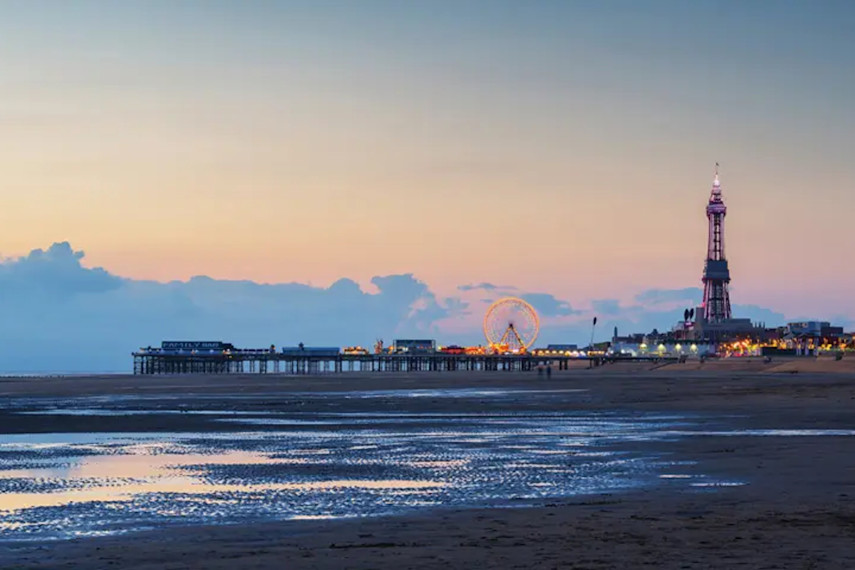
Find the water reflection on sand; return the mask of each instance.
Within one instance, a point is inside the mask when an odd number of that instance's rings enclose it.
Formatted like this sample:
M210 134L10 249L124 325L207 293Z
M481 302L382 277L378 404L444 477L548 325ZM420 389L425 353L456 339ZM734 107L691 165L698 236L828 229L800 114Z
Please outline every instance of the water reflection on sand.
M633 435L682 426L681 422L653 417L564 414L514 414L512 419L501 414L459 414L455 416L375 413L315 415L313 422L335 422L334 430L299 422L303 416L247 418L246 427L264 426L268 431L177 433L117 433L0 435L0 529L6 539L47 538L112 533L167 524L200 524L254 520L368 516L440 505L484 505L633 487L656 478L656 458L602 447ZM280 420L290 429L279 432ZM597 452L587 456L579 452L587 449Z
M709 493L720 487L743 485L743 481L721 481L686 471L687 465L670 461L649 450L662 448L646 444L683 438L717 436L778 437L853 436L854 430L712 430L682 416L556 411L494 411L414 413L397 407L395 411L332 411L316 413L234 409L182 410L170 403L165 408L147 409L141 401L122 400L128 409L117 408L115 399L98 406L91 399L62 408L54 401L29 406L25 413L85 415L98 416L157 413L201 413L216 432L66 433L0 435L0 540L23 540L111 534L172 524L208 524L287 519L302 520L378 515L425 507L524 504L547 498L621 490L654 483ZM491 397L516 397L508 391L496 391ZM484 391L469 391L467 397L482 397Z

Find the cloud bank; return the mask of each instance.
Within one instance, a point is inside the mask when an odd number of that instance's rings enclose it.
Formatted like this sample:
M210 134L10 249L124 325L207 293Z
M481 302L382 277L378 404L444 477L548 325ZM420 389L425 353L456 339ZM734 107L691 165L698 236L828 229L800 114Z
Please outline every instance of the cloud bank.
M360 344L370 346L379 337L389 343L396 337L433 337L444 343L482 344L481 319L489 303L508 294L517 295L531 303L541 315L541 334L538 345L554 342L588 342L592 315L599 315L598 338L608 338L615 325L623 332L668 328L678 317L684 308L700 301L700 288L640 291L627 306L616 299L592 300L589 307L576 305L545 292L526 292L513 287L484 283L459 286L453 296L438 298L428 285L411 274L377 276L370 280L376 292L366 292L354 281L343 277L326 288L297 283L261 284L250 281L218 280L202 276L167 283L118 277L101 267L89 268L82 264L85 254L64 241L0 263L0 373L130 372L132 351L141 346L158 345L161 340L222 340L246 347L299 344L333 346ZM783 323L785 316L760 307L736 305L733 312L773 325Z

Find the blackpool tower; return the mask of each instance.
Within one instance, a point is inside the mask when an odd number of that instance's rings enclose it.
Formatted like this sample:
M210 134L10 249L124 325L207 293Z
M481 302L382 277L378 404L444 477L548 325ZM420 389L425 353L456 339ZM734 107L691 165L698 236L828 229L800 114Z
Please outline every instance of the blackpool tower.
M724 248L724 223L726 212L726 207L723 201L718 173L718 163L716 163L715 176L709 201L706 210L708 221L708 248L702 281L704 285L703 304L703 319L708 322L720 322L731 319L731 308L728 287L729 289L730 276Z

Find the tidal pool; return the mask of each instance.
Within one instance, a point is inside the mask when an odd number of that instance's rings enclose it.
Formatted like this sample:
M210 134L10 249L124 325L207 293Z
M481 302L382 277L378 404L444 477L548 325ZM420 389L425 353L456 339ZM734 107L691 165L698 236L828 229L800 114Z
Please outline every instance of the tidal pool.
M406 413L339 414L238 419L248 430L240 432L160 433L92 433L0 435L0 532L3 540L36 540L121 533L173 524L208 524L271 520L331 518L380 515L427 507L526 504L545 498L624 489L657 482L663 466L674 466L654 455L621 448L621 444L648 438L648 434L685 428L687 422L676 417L639 416L627 417L604 414L469 414L420 416ZM261 425L276 431L251 431ZM334 424L335 431L316 427Z

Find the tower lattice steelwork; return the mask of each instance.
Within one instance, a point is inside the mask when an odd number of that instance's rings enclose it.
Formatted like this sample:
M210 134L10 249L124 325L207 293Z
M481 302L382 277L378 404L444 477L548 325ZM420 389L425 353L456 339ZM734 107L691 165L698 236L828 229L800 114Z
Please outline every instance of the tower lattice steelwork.
M717 162L711 194L706 210L708 221L708 249L702 281L704 285L703 306L703 318L709 322L720 322L731 318L731 308L729 294L729 289L730 276L724 248L724 221L726 213L726 207L723 201L718 173L718 164Z

